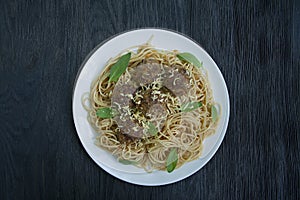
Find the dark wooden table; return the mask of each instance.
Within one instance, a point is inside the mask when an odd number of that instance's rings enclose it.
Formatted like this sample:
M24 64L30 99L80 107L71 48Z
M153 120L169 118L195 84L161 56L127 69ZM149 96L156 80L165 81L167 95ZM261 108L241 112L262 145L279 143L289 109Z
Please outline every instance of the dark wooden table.
M32 1L2 0L0 6L0 199L158 199L300 199L300 116L299 86L300 50L300 0L255 1L222 0L188 1L179 0L149 1L130 0L126 1L57 0L49 1ZM85 57L95 46L114 34L139 27L159 27L171 29L181 32L191 37L203 46L217 63L227 83L231 102L231 116L226 136L219 150L207 165L191 177L173 184L157 187L146 187L130 184L117 179L105 172L92 161L79 141L73 122L71 109L73 84L78 70Z

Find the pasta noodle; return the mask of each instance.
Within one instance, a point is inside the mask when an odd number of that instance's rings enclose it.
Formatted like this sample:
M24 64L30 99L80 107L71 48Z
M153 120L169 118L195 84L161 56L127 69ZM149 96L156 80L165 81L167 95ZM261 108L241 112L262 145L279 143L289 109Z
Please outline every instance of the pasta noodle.
M212 114L212 106L216 104L213 99L212 93L208 79L207 73L204 68L195 67L194 65L177 57L178 51L176 50L171 51L159 50L156 49L148 43L133 49L129 49L109 61L100 75L93 81L88 99L83 98L82 102L89 99L91 107L85 107L88 111L88 119L90 123L99 134L96 139L96 145L106 150L116 157L120 161L127 161L131 164L143 168L148 172L155 170L167 170L166 161L171 150L175 148L178 156L176 168L180 167L185 163L199 158L203 147L202 143L204 139L215 131L218 120L214 120ZM127 52L131 53L128 66L117 82L109 81L111 67L118 62L122 55ZM110 118L102 118L96 115L99 108L111 108L117 111L118 115ZM190 102L194 102L191 110L185 111L184 105L188 107ZM154 134L149 134L151 125L154 127Z

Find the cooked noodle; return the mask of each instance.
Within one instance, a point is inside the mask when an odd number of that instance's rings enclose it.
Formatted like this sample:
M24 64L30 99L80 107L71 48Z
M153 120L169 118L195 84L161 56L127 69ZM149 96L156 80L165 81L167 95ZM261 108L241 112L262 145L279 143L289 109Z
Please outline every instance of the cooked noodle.
M202 143L205 138L215 132L217 121L212 120L211 106L215 104L206 71L202 68L198 68L187 62L182 61L176 56L179 51L159 51L147 43L138 47L134 52L132 48L126 51L131 52L129 64L126 70L117 82L109 82L110 69L120 58L121 54L114 58L109 60L103 71L92 84L89 97L82 99L83 103L88 100L90 101L90 107L85 106L89 113L88 118L89 122L99 134L96 139L96 145L110 152L119 160L126 160L139 167L144 168L148 173L156 169L161 170L166 170L166 160L169 153L172 148L176 148L178 156L177 168L185 163L199 158L203 147ZM133 75L132 70L136 69L144 63L155 63L160 66L166 66L163 70L167 69L171 72L176 71L183 71L189 85L189 89L181 99L169 93L162 95L166 104L166 112L159 119L158 132L155 136L139 137L135 138L124 134L118 125L116 118L103 119L98 117L96 113L99 108L106 107L113 107L112 102L113 92L117 84L126 84L131 80ZM179 108L182 103L188 101L202 102L202 106L190 112L181 112ZM175 88L180 88L180 78L174 78L173 84ZM156 87L154 82L154 84L147 85L148 89ZM132 117L137 119L141 116L132 115ZM137 92L134 98L138 98ZM128 95L132 98L129 93L123 95ZM136 119L135 123L140 123ZM147 65L151 67L155 65ZM155 95L150 97L155 98Z

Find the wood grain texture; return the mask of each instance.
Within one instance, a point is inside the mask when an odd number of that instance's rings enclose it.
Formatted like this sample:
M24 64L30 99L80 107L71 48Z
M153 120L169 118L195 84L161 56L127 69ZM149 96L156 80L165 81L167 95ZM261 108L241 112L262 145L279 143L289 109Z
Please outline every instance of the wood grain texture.
M261 1L211 0L198 1L168 0L140 1L136 0L120 1L114 0L98 1L86 0L72 1L68 0L60 1L8 1L0 0L0 171L0 199L199 199L300 199L300 116L299 87L300 49L300 1ZM229 91L231 103L231 115L227 134L220 148L208 164L193 176L174 184L158 187L145 187L129 184L114 178L96 165L82 147L73 124L71 108L73 83L79 68L85 57L96 45L112 35L128 30L142 27L161 27L179 31L191 37L201 44L217 63L225 78Z

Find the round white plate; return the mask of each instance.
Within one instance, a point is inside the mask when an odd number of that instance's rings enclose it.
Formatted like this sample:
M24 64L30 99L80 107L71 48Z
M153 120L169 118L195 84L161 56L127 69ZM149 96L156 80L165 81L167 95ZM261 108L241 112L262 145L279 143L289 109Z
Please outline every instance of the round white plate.
M216 152L220 145L225 135L229 118L229 97L225 81L219 69L216 64L206 51L191 39L181 34L169 30L155 29L139 29L137 30L129 31L115 36L105 41L96 47L87 57L83 63L79 71L74 85L73 98L73 116L76 129L83 146L92 159L103 169L110 174L120 179L133 184L152 186L163 185L179 181L193 174L203 167L212 157ZM87 120L87 113L84 109L81 101L82 95L90 91L91 82L101 73L106 63L110 58L115 56L125 49L134 46L144 44L153 35L151 43L155 48L171 50L177 49L181 52L189 52L196 56L202 62L205 69L207 69L215 101L219 103L221 107L221 115L216 133L204 140L203 152L200 158L194 161L185 164L171 173L160 171L155 171L151 173L147 173L142 169L129 165L124 165L118 162L112 155L94 144L96 133Z

